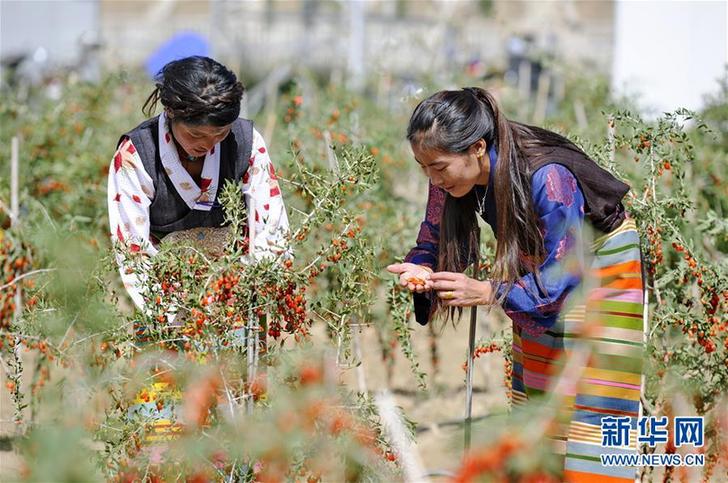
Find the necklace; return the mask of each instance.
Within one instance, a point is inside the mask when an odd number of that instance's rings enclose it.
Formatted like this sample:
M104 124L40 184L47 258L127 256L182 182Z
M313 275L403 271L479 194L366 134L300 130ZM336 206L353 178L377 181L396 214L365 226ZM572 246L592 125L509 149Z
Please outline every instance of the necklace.
M181 148L182 147L177 146L177 150L180 160L185 163L196 163L202 160L206 156L194 156L189 154Z
M483 214L484 214L485 205L485 201L487 197L489 188L489 185L486 185L484 195L480 199L477 194L476 192L476 200L478 207L478 213Z

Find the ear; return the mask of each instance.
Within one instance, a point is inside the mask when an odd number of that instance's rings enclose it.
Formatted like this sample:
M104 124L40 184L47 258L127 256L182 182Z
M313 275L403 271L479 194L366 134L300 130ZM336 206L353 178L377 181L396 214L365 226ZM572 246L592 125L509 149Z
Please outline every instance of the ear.
M487 145L484 139L480 139L474 143L470 146L468 150L469 154L475 155L477 158L481 158L486 154Z

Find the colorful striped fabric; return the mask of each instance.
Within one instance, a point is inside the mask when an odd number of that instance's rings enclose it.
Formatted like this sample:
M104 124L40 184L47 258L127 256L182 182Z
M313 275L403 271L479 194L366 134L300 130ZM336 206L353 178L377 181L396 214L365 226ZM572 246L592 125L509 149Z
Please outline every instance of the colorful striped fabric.
M175 439L184 428L182 419L183 405L183 392L172 382L165 382L171 378L173 381L175 363L167 360L165 373L170 371L169 375L159 375L156 370L150 370L149 381L136 394L126 413L127 420L138 427L141 442L146 445ZM246 347L245 328L231 329L231 336L227 346L223 344L223 339L219 340L215 351L231 350L237 348ZM134 327L137 342L140 347L150 346L151 342L145 326L135 322ZM195 361L201 364L205 365L205 350L197 346ZM169 343L176 345L180 358L185 352L182 338L178 337L176 341ZM221 392L218 396L218 407L227 410L228 404L226 397Z
M182 393L167 382L154 382L138 392L126 416L132 421L137 422L142 430L142 440L145 445L162 441L167 441L175 437L184 428L177 420L177 414L182 401Z
M532 334L513 324L513 405L522 405L537 396L554 396L560 403L562 425L550 435L556 447L555 451L564 457L564 482L620 482L635 481L636 467L603 467L599 455L609 453L635 453L637 449L637 421L641 411L640 398L643 385L642 367L645 329L644 306L639 237L634 220L627 218L620 227L596 240L592 247L594 256L591 266L591 286L586 293L585 304L574 306L550 329L539 335ZM589 343L591 355L578 380L561 394L553 394L553 385L576 343ZM630 417L630 447L602 447L602 417Z

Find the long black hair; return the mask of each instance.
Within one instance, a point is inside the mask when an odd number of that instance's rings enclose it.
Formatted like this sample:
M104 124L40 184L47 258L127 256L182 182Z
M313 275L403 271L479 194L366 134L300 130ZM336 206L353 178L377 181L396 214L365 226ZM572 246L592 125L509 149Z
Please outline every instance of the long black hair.
M539 148L550 147L562 147L580 152L579 148L563 136L541 128L510 121L504 116L492 95L482 88L469 87L459 90L441 91L424 100L415 109L408 125L407 138L411 144L450 153L464 153L476 142L483 139L488 148L495 145L498 157L494 178L494 191L497 208L497 245L492 275L497 284L506 284L507 289L501 292L501 303L516 280L527 273L534 273L540 286L538 268L546 254L538 217L533 206L531 194L531 170L529 158L538 154ZM462 272L467 266L479 260L479 245L480 233L476 216L477 200L474 190L459 199L447 194L441 220L438 263L438 271ZM491 302L495 301L495 289Z
M155 77L156 87L146 101L142 109L146 115L151 116L159 100L174 122L180 121L192 125L209 125L218 127L229 125L239 117L241 101L245 88L232 71L218 62L208 57L192 56L167 63Z

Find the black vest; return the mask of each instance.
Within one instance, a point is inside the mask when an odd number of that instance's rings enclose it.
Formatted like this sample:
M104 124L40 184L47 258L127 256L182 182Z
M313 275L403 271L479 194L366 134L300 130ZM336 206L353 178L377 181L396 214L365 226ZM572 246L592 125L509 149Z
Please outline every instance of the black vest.
M529 158L532 174L546 164L554 163L562 165L569 169L576 179L584 196L585 204L585 215L596 229L608 233L619 227L625 218L625 211L621 201L630 189L628 185L621 181L584 154L574 150L562 147L541 147L525 153Z
M249 159L251 155L253 135L253 122L245 119L237 119L232 125L230 133L220 144L220 166L218 188L216 198L210 211L192 210L179 194L163 167L159 151L159 117L154 117L144 122L121 137L118 143L120 145L125 138L130 138L140 157L146 171L153 180L155 195L149 208L150 216L150 232L159 239L172 232L200 227L219 227L224 225L224 214L218 199L226 180L240 182L249 167Z

